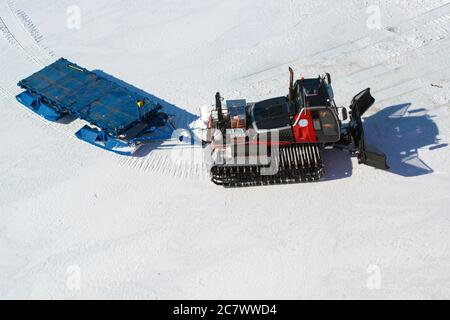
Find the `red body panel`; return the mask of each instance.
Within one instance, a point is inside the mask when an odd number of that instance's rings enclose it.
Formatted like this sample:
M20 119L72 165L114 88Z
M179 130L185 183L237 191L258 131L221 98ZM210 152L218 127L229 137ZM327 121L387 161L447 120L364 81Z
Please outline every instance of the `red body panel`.
M300 119L298 119L298 115L295 115L294 119L294 123L297 123L293 128L295 142L300 143L312 143L317 142L317 137L314 129L312 116L311 111L307 108L305 112L301 112Z

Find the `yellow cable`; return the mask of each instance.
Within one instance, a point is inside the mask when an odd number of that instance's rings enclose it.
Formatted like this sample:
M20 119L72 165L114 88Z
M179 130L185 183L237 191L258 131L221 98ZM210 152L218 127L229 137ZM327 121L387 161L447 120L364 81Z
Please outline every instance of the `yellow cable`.
M77 67L70 65L67 66L73 69L77 70L81 72L83 72L85 71Z

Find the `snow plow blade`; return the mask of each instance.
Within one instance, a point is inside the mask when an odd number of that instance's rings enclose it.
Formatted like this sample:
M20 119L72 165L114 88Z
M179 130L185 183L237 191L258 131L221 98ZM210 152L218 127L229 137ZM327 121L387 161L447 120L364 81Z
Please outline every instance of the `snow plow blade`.
M386 158L386 155L373 146L368 145L365 141L364 136L364 130L361 116L374 104L375 100L370 93L370 88L367 88L356 95L353 99L350 107L351 111L351 122L350 131L354 144L355 150L358 156L358 162L375 168L385 170L389 169Z
M386 155L378 150L375 146L366 145L364 141L362 141L362 146L360 146L359 150L358 159L359 163L363 164L379 169L385 170L389 169L389 167L387 163Z

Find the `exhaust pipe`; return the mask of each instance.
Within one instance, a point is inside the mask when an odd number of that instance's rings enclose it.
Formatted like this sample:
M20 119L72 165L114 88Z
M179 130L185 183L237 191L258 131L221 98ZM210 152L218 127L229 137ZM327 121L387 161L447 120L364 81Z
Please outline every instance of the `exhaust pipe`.
M292 68L290 66L289 69L290 76L289 85L289 96L288 98L291 103L294 99L294 72Z
M216 108L218 115L218 120L219 124L222 124L223 122L222 103L222 99L221 96L219 92L217 92L215 96Z

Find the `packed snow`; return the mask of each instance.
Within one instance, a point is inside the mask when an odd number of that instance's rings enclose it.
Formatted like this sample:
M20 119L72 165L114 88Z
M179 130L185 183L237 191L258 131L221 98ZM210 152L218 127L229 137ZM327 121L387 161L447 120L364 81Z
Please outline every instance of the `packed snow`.
M450 2L443 0L377 0L369 1L281 0L163 0L62 0L58 1L0 0L0 239L0 298L38 299L131 298L162 299L208 299L389 298L450 299L450 64ZM370 86L377 102L365 118L367 140L386 152L391 169L385 172L361 165L339 150L325 150L326 179L320 183L226 189L209 182L207 166L201 161L201 148L169 140L153 144L134 157L120 156L79 141L72 135L86 123L80 120L52 123L42 119L15 101L17 82L63 56L84 67L109 76L161 99L166 111L174 115L177 128L187 128L199 117L201 108L212 103L217 90L228 99L241 98L254 101L287 94L289 66L308 77L331 72L337 104L347 106L353 95Z

